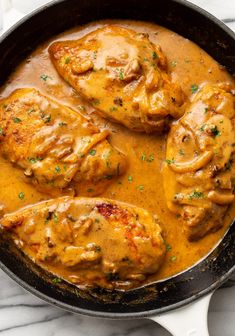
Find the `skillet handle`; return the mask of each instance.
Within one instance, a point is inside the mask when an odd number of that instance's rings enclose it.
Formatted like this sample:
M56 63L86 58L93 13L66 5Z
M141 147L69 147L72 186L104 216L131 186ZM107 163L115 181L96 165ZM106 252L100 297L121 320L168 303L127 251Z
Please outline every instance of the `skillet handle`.
M209 336L207 321L208 310L211 297L212 297L213 293L210 293L194 302L181 308L156 316L150 317L150 319L160 324L174 336Z

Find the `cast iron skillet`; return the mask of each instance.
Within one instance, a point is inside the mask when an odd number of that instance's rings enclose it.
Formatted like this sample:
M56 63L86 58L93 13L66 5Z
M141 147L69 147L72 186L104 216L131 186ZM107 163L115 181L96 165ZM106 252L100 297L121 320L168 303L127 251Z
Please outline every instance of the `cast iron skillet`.
M235 220L233 222L222 240L210 254L195 266L171 278L137 289L126 292L112 291L101 289L79 289L65 282L56 285L52 283L53 276L37 266L19 251L10 241L4 232L0 234L0 266L5 272L23 287L34 294L52 304L73 312L94 316L114 318L123 318L151 316L171 310L191 302L218 287L231 275L235 268ZM235 72L235 35L226 26L209 14L190 3L180 0L60 0L46 6L34 12L16 25L0 39L0 84L4 83L17 64L41 42L72 27L101 19L130 19L154 22L170 29L193 41L205 50L231 73Z

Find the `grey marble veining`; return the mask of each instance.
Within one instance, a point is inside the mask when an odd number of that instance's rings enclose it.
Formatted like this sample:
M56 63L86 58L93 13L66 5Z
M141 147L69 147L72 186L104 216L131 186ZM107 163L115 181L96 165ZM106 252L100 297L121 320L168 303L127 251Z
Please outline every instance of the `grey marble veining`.
M16 284L6 275L0 269L0 336L105 336L169 336L170 334L157 324L147 319L124 321L114 321L91 318L74 315L65 311L52 307L41 300L28 293ZM230 280L222 288L216 291L212 298L209 311L209 324L210 336L235 336L235 276ZM207 10L214 15L225 22L229 27L235 31L235 0L192 0L193 3ZM20 18L20 13L12 9L4 15L4 28L7 28Z

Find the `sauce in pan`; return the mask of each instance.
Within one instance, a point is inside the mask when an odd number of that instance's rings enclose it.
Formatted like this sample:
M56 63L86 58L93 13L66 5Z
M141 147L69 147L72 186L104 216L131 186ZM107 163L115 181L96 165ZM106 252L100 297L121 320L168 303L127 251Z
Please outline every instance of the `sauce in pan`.
M231 206L225 217L224 226L215 233L211 233L197 241L189 242L182 231L182 219L168 210L164 195L162 171L162 167L165 160L167 134L147 134L134 132L118 124L106 120L93 113L94 109L88 104L59 76L50 59L48 52L49 45L54 41L76 39L80 38L92 31L107 24L113 24L129 28L139 32L148 33L151 41L160 45L167 58L169 71L174 82L178 82L186 96L191 99L194 89L205 83L213 83L226 82L234 85L234 80L217 62L195 44L171 31L157 25L148 23L131 21L104 21L94 23L68 31L39 46L12 74L5 85L0 91L0 97L4 98L17 88L34 87L44 94L62 104L69 106L85 115L90 115L100 129L108 129L111 133L109 140L111 144L128 157L128 167L126 173L114 180L104 192L99 196L129 203L145 209L153 214L157 214L162 222L163 236L166 242L166 254L165 261L158 272L148 277L147 282L151 282L171 276L186 269L194 264L209 252L222 237L233 219L235 212L234 205ZM24 206L51 198L47 194L37 191L33 185L25 183L20 169L14 166L4 159L0 157L0 201L9 213ZM47 266L48 270L60 277L68 278L71 272L62 267ZM34 258L33 252L26 247L25 251L30 257Z

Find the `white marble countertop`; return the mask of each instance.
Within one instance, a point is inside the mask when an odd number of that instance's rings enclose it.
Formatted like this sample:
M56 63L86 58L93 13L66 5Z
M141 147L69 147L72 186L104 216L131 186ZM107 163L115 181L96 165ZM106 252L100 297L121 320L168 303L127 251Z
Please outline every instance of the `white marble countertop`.
M150 336L154 335L163 336L169 336L170 334L154 322L145 319L126 321L114 321L104 320L79 316L54 308L37 298L28 293L16 284L10 279L0 269L0 336L7 336L69 336ZM225 287L216 291L211 301L209 311L209 326L210 336L235 336L235 276L234 280L230 280ZM205 9L226 23L229 27L235 31L235 0L192 0L190 1ZM40 0L13 0L15 8L9 7L10 0L3 1L5 10L3 21L3 29L4 31L20 18L22 14L18 11L14 8L20 9L26 12L37 5Z

